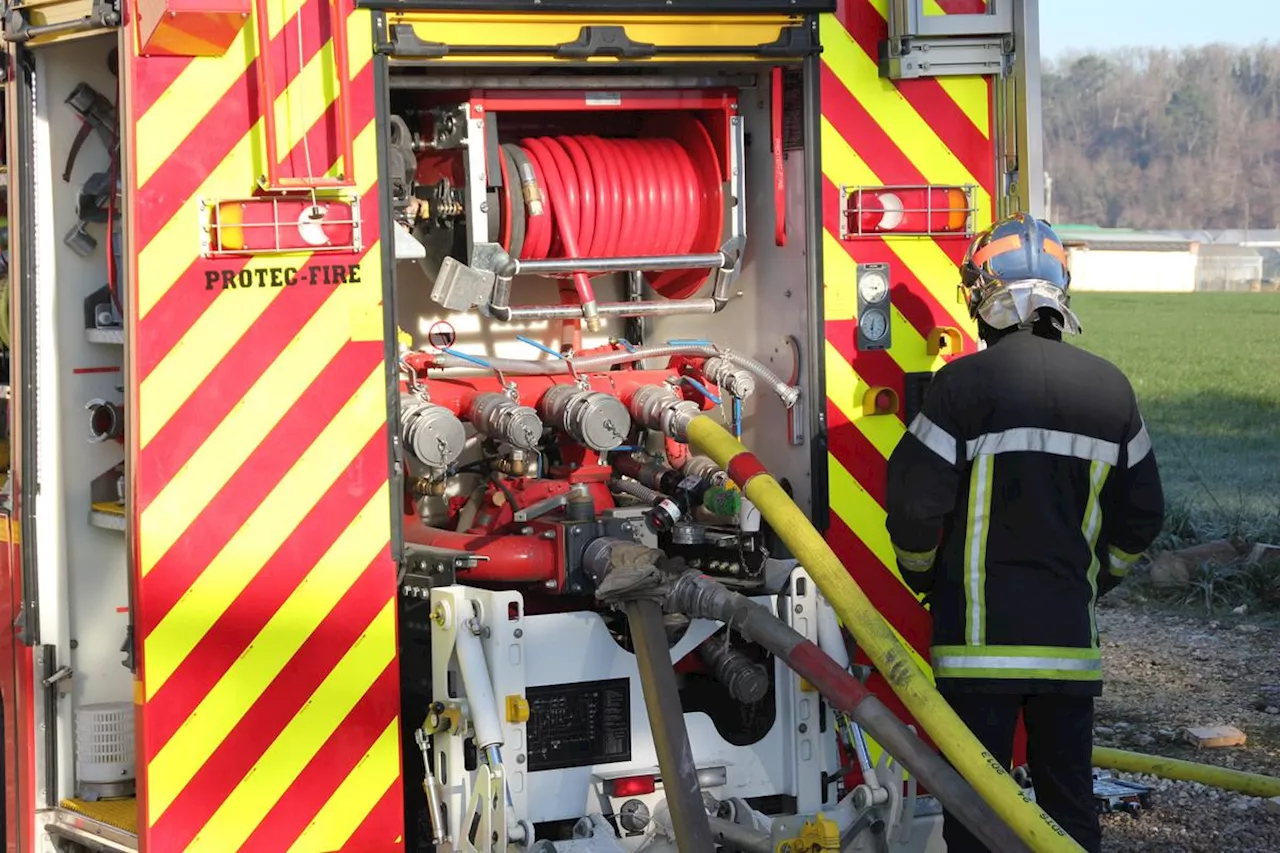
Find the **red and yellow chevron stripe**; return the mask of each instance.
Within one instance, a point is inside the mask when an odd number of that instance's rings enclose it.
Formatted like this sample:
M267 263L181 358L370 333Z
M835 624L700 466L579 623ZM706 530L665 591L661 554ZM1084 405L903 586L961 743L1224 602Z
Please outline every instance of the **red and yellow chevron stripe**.
M927 612L901 581L885 529L884 493L886 460L906 430L902 417L863 414L863 396L871 386L888 386L903 394L904 373L938 370L944 359L928 354L926 338L937 327L960 328L964 351L973 351L975 330L956 294L957 266L967 246L967 239L917 237L840 239L840 186L975 185L978 226L991 222L995 176L991 83L983 77L963 77L892 82L878 75L878 46L887 36L887 0L840 0L836 13L821 16L822 67L822 167L824 175L825 362L829 428L830 542L873 601L923 659L927 656L930 627ZM856 263L888 262L892 276L892 348L886 352L859 352L856 348ZM982 11L983 0L926 3L928 13L949 14ZM888 688L876 692L892 705L894 698Z
M402 833L395 569L391 557L386 387L371 14L338 0L347 35L349 80L338 86L330 1L265 0L224 54L194 58L139 55L136 43L127 65L124 111L131 171L129 249L134 269L128 298L130 441L135 460L132 477L136 627L141 644L137 704L141 844L151 852L396 850ZM258 105L259 90L271 93L282 176L340 173L354 178L364 242L354 253L202 257L200 203L253 196L269 150ZM289 286L209 287L207 273L359 266L347 281ZM337 98L348 108L355 162L342 163ZM257 30L266 26L273 80L260 81Z

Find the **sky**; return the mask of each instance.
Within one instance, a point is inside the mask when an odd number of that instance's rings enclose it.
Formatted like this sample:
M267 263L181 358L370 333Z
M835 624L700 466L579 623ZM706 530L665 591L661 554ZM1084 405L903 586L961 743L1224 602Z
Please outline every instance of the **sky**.
M1201 0L1040 0L1041 50L1043 58L1054 59L1071 50L1103 50L1126 46L1151 46L1178 47L1218 41L1235 44L1252 44L1263 40L1280 41L1280 3L1275 0L1219 0L1215 4Z

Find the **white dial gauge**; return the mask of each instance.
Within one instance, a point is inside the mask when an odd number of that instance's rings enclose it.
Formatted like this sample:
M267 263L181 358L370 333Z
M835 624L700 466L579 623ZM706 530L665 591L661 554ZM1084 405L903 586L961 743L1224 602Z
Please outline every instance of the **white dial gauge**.
M859 292L864 302L871 303L878 303L884 300L889 288L887 278L879 272L869 272L861 277L858 283Z

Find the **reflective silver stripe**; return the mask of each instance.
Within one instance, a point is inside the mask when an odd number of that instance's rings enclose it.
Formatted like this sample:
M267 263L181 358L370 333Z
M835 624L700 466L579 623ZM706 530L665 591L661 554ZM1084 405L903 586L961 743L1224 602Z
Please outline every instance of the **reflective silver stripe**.
M1151 452L1152 446L1145 422L1142 422L1139 432L1127 444L1128 467L1132 468L1139 463Z
M1114 571L1126 571L1140 559L1140 555L1130 554L1112 546L1109 550L1109 560L1110 568Z
M1041 428L1024 427L1011 429L1002 432L985 434L967 442L966 448L968 459L972 460L978 456L1014 452L1040 452L1115 465L1118 461L1120 448L1118 444L1083 435Z
M903 568L913 572L928 572L932 567L938 549L933 549L926 552L910 552L894 546L895 556Z
M924 415L918 414L908 430L927 447L950 464L955 465L957 460L956 447L957 442L955 438Z
M1067 658L1053 657L1009 656L1002 657L974 655L944 655L931 658L936 669L944 670L1031 670L1069 672L1080 672L1101 671L1102 666L1100 658Z

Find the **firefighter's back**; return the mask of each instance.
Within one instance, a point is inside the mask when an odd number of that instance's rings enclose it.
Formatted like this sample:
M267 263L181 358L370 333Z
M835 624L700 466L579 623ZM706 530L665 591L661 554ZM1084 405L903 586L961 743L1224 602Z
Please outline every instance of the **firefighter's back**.
M1009 334L984 351L951 364L939 374L949 399L968 401L954 412L957 443L969 475L960 480L959 510L945 536L935 601L935 646L944 657L948 647L991 655L976 671L1022 659L1025 678L998 678L999 683L1025 690L1028 681L1052 679L1057 687L1074 684L1093 693L1098 676L1093 606L1106 545L1102 492L1115 466L1122 464L1136 414L1131 386L1121 371L1108 362L1062 341L1025 331ZM1012 648L1030 653L999 655Z

